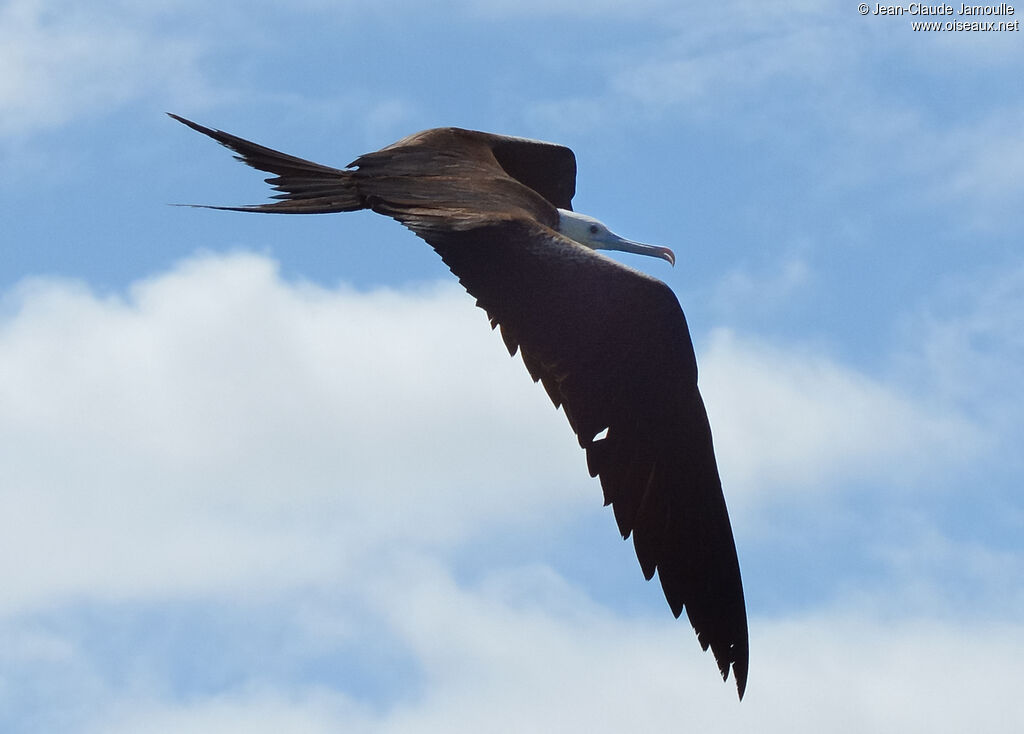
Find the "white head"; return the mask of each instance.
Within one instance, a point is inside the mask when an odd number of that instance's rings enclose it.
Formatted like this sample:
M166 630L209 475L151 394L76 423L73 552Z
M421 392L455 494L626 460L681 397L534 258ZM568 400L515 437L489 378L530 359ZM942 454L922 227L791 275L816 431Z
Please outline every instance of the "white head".
M595 250L600 249L616 250L657 257L667 260L670 264L674 265L675 259L674 253L668 248L643 244L625 239L611 232L606 225L592 217L563 209L558 209L559 217L559 232L578 243Z

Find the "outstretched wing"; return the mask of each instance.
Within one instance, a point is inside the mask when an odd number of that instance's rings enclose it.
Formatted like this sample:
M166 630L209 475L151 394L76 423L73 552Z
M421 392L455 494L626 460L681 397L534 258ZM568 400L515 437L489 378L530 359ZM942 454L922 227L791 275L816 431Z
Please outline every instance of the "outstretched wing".
M657 573L668 602L676 617L685 608L703 649L711 648L724 679L731 666L741 698L745 687L748 663L747 623L738 559L717 468L707 414L697 386L697 367L685 317L674 294L665 284L580 245L531 220L517 217L454 230L442 220L395 212L395 216L431 244L499 330L511 354L518 350L533 379L542 383L555 405L562 407L587 456L590 474L600 477L606 504L611 504L623 538L633 537L636 553L646 579Z

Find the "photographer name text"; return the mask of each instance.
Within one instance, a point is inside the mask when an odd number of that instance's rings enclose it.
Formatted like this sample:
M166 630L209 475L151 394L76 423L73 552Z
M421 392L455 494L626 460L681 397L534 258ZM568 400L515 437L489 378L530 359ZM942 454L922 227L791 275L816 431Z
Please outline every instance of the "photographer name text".
M908 15L949 16L953 15L970 16L1009 16L1015 14L1015 9L1012 5L1005 3L997 5L975 5L961 4L958 9L948 4L933 5L917 3L911 3L907 6L899 5L884 5L877 2L871 11L871 15Z

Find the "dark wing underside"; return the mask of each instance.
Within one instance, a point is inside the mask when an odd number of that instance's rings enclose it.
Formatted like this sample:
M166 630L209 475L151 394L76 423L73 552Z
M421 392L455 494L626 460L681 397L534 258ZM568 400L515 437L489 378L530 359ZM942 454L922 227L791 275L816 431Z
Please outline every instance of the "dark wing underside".
M393 214L430 243L499 329L511 354L518 350L533 379L541 382L556 406L561 406L586 453L591 475L600 477L606 504L611 504L623 538L631 535L645 578L658 575L671 611L678 617L684 608L703 648L711 648L724 678L731 666L741 697L746 684L748 656L746 615L737 555L714 455L710 426L697 385L697 368L685 318L676 298L667 285L585 248L530 220L515 218L457 230L429 217Z

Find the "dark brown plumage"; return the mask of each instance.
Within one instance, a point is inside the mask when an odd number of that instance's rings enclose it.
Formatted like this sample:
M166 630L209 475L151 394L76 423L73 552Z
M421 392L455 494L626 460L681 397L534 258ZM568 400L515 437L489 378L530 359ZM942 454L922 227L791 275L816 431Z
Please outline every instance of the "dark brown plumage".
M559 145L454 128L442 128L417 133L339 169L296 158L172 115L175 119L232 149L244 163L275 175L266 181L281 192L272 204L211 208L274 213L322 213L370 209L398 220L431 245L499 330L511 355L519 352L532 378L541 383L556 406L562 408L586 455L590 474L600 478L606 504L611 504L622 537L631 536L645 578L657 574L674 615L685 609L704 649L711 648L724 679L732 667L740 698L745 690L748 664L747 624L738 560L715 459L709 422L697 385L697 367L685 317L674 294L664 283L600 254L559 232L559 209L571 210L577 168L572 150Z

